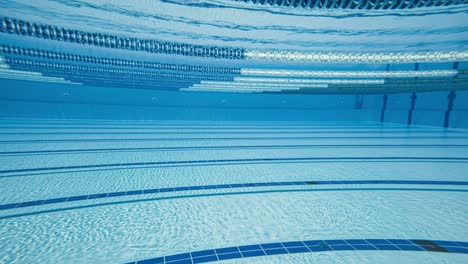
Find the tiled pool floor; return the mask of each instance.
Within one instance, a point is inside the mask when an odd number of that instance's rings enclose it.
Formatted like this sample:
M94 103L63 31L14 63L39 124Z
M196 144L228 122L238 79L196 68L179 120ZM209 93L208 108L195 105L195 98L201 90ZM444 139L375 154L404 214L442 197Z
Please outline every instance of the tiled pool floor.
M149 122L134 121L50 120L3 119L0 125L0 262L11 263L125 263L164 257L236 246L241 258L222 261L226 263L373 263L388 263L396 259L426 263L463 263L468 261L465 244L437 244L444 241L468 242L468 131L417 126L408 127L396 124L362 123L213 122L177 121ZM324 241L329 250L314 251L307 246L284 246L288 241ZM190 263L219 260L219 254L192 256L174 260ZM282 253L263 248L265 244L283 242ZM399 244L382 245L373 243L381 239L401 239ZM355 242L365 238L375 250L370 251ZM345 240L349 251L331 243ZM260 245L261 250L248 250L247 245ZM420 242L434 243L433 247L425 248ZM407 249L403 242L412 244ZM445 255L439 251L454 252Z

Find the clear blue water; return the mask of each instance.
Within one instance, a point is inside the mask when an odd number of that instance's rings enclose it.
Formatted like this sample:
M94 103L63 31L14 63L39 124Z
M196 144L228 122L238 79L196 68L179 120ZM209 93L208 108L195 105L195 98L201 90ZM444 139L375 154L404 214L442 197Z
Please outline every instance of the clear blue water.
M0 1L0 263L144 263L197 263L217 261L221 263L468 263L468 112L467 71L468 9L466 3L425 8L380 10L356 9L314 9L273 6L227 0L192 1L77 1L53 0L43 1Z

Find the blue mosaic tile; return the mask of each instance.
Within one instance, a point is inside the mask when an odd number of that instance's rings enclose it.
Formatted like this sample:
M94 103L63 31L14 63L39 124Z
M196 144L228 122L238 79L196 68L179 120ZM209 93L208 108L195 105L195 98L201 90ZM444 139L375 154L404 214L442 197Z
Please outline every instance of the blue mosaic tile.
M434 242L440 246L444 246L443 247L447 246L451 246L458 247L460 246L459 243L450 241L432 241Z
M402 250L409 251L424 251L424 249L415 245L398 245L396 246Z
M205 250L201 251L191 252L191 256L194 258L196 257L212 255L216 255L216 254L215 250L211 250L213 249L209 250Z
M377 248L369 244L365 245L366 244L353 244L352 246L357 250L377 250Z
M386 240L393 244L396 245L412 245L414 244L410 241L402 239L390 239Z
M332 184L341 184L336 182L336 181L316 181L315 184L321 184L325 185Z
M373 246L379 249L380 250L400 250L399 248L393 245L386 245L374 244Z
M202 263L228 259L255 257L267 255L289 254L327 251L356 250L394 250L417 251L427 251L438 252L459 253L468 254L468 247L461 247L468 242L446 241L438 241L439 243L449 245L459 245L457 246L447 246L443 247L435 242L430 240L380 239L351 239L349 240L321 240L293 241L248 245L242 245L238 247L231 247L205 250L168 256L165 257L165 264L198 263ZM139 261L136 263L162 263L163 257ZM348 244L343 244L343 242L352 244L352 246ZM366 243L371 241L372 244Z
M265 244L261 244L261 247L264 249L270 249L279 248L283 248L283 245L280 243L267 243Z
M255 186L261 187L264 186L271 186L270 183L255 183Z
M135 263L140 264L160 264L164 263L164 257L160 257L159 258L155 258L144 260L138 261Z
M228 184L224 184L220 185L216 185L217 187L221 189L224 188L230 188L230 185Z
M264 250L267 255L269 255L284 254L289 253L285 250L287 249L282 248L275 248L273 249L266 249Z
M133 191L128 191L127 190L126 195L136 195L143 194L143 191L141 190L137 190Z
M56 199L51 199L45 200L43 204L48 204L59 203L64 202L69 198L54 198Z
M190 253L181 253L183 254L179 254L168 256L166 256L165 259L166 262L171 261L184 259L188 259L191 258L191 257Z
M331 184L369 184L373 181L363 181L351 180L349 181L340 181L334 182Z
M284 242L282 243L284 247L304 247L304 243L303 243L300 241L293 241L289 242Z
M39 200L37 201L24 202L22 203L17 207L25 207L39 205L43 204L46 201L44 200Z
M174 190L174 188L163 188L159 189L159 191L160 193L165 192L173 192Z
M194 264L197 263L203 263L208 262L217 261L218 259L216 255L212 255L208 256L204 256L195 258L193 258L193 262Z
M290 182L294 185L305 185L309 182L305 181L299 181L295 182Z
M456 241L456 243L464 247L468 247L468 242L464 242Z
M363 239L347 239L349 240L345 240L348 244L355 245L367 245L370 243Z
M452 247L446 246L448 247L444 247L448 252L457 253L461 253L468 254L468 248L464 247Z
M282 185L282 184L275 182L270 183L271 186L278 186Z
M243 256L239 253L229 253L225 254L218 254L218 259L220 260L233 259L240 258Z
M354 248L352 246L348 245L330 245L330 247L334 250L354 250Z
M384 245L391 244L391 243L383 239L366 239L370 244L375 245Z
M259 247L261 246L257 244L255 245L240 246L238 247L240 251L245 251L256 250L260 250L263 248Z
M443 247L439 246L438 244L433 241L427 240L422 240L418 239L420 240L412 240L412 242L416 244L418 246L428 251L443 252L447 252L447 250Z
M106 193L102 194L98 194L90 195L89 194L88 199L92 199L103 198L107 197L108 194Z
M307 246L318 246L324 243L322 240L310 240L308 241L303 241L303 243Z
M288 247L287 250L289 253L302 253L311 252L310 249L304 246L302 247Z
M308 246L308 248L313 252L315 252L328 251L332 249L327 246Z
M69 201L73 201L86 200L88 197L88 195L84 195L82 196L76 196L70 197L66 200Z
M348 245L348 243L344 240L324 240L325 243L329 245Z
M206 185L208 186L203 186L204 189L217 189L219 188L215 185Z
M242 251L243 258L244 257L250 257L261 256L265 255L265 252L262 250L255 250L253 251Z
M180 260L177 260L168 262L167 260L166 263L167 264L192 264L192 259L184 259Z
M187 187L177 187L173 189L175 190L173 191L185 191L190 189Z
M235 252L238 253L239 251L240 250L236 247L226 247L228 248L223 248L215 249L216 253L218 254L231 253Z
M126 192L111 192L113 193L108 193L108 197L126 196L124 195L126 195Z
M146 189L148 190L143 190L143 194L144 194L159 193L159 189Z

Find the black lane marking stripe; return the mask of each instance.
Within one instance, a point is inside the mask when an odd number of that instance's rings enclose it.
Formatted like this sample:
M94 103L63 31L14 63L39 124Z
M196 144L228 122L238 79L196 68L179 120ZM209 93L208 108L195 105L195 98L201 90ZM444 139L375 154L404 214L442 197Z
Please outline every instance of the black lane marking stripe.
M59 170L82 169L95 168L118 167L140 166L163 165L192 164L217 163L248 162L264 162L287 161L312 161L335 160L339 161L342 160L403 160L420 161L460 161L464 162L468 161L468 157L301 157L297 158L264 158L242 159L227 159L205 160L162 161L158 162L145 162L123 163L98 164L90 165L82 165L64 166L48 167L30 168L20 169L0 170L0 174L5 174L14 173Z
M125 123L114 123L106 124L96 123L97 127L91 123L87 126L82 126L78 123L70 123L52 124L48 127L47 124L38 124L39 126L34 126L34 123L26 123L28 124L33 124L29 126L22 126L22 123L14 124L16 123L7 123L0 121L2 125L0 129L62 129L66 130L73 129L107 129L111 130L115 129L122 130L136 129L149 130L191 129L223 130L225 129L240 130L252 130L263 129L267 130L286 129L333 130L390 130L419 131L417 130L427 131L446 132L444 131L455 132L467 132L453 128L436 128L399 126L393 127L387 127L379 125L375 126L313 126L288 124L280 125L264 125L260 124L256 125L242 125L244 124L234 125L230 124L226 125L222 125L222 124L214 126L210 124L204 125L196 124L192 125L170 124L137 124L133 125Z
M97 204L92 204L62 208L51 209L40 211L1 216L0 215L0 220L26 216L30 216L48 213L59 212L63 211L84 209L105 206L125 204L144 202L162 201L166 200L179 199L196 198L239 195L258 194L285 193L317 192L340 192L345 191L349 192L356 191L400 191L423 192L451 192L468 193L468 190L456 189L448 189L406 188L333 188L329 189L300 189L278 190L247 191L243 192L231 192L217 193L201 194L187 195L140 199L109 202Z
M167 131L161 132L157 131L151 132L131 131L125 132L126 131L114 132L90 132L86 131L80 132L57 132L53 131L47 132L24 132L20 131L8 132L0 132L0 135L167 135L180 134L184 135L197 134L213 134L217 135L228 134L420 134L436 134L459 133L465 133L467 132L455 131L294 131L290 130L288 131L215 131Z
M350 136L336 137L325 136L321 137L194 137L172 138L171 137L165 138L110 138L72 139L59 139L43 140L39 139L25 140L2 140L0 143L14 144L19 143L54 143L77 142L105 142L128 141L195 141L224 140L297 140L328 140L333 139L337 140L342 139L354 139L352 140L367 139L389 140L398 139L468 139L468 136L427 136L413 137L409 136L393 137L389 136L381 137L368 137L366 136L362 137Z
M282 182L266 182L244 183L209 185L195 186L171 187L125 191L84 195L77 196L63 197L41 200L29 201L25 202L0 205L0 210L4 210L24 207L37 206L47 204L61 203L74 201L95 199L113 197L127 196L159 193L176 192L194 190L221 189L243 188L252 187L292 186L338 185L347 185L351 184L368 185L380 185L384 184L403 185L438 185L461 186L468 186L468 182L458 181L431 181L409 180L346 180L344 181L304 181Z
M322 144L318 145L244 145L222 146L201 146L161 147L135 148L107 148L85 149L40 150L26 151L12 151L0 152L0 155L14 155L43 154L66 153L92 152L109 151L141 151L139 150L147 151L154 150L158 151L185 150L214 150L221 149L219 150L230 149L265 149L274 148L272 149L281 148L373 148L377 147L382 148L451 148L461 148L468 147L468 145L458 144L396 144L392 145L378 144L362 144L356 145L352 144L348 145L337 145Z

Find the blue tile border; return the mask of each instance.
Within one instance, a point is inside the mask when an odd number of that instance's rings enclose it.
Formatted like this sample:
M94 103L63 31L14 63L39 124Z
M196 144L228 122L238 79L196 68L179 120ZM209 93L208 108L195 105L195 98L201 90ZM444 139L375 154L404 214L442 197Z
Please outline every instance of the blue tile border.
M172 255L137 261L127 263L130 264L159 264L168 264L179 263L174 261L180 261L180 263L198 263L212 262L220 260L231 259L254 257L272 255L303 253L309 253L327 251L357 250L404 251L420 251L468 254L468 242L413 239L341 239L339 240L319 240L291 241L270 243L247 245L243 245L227 248L219 248Z
M4 210L44 205L87 200L91 200L114 197L118 197L138 195L142 195L160 193L168 193L184 191L203 190L226 189L240 188L259 187L290 186L305 186L328 185L348 185L352 184L359 185L379 185L383 184L400 185L438 185L461 186L468 186L468 182L460 181L431 181L409 180L350 180L346 181L302 181L280 182L268 182L246 183L225 184L213 185L192 186L174 187L125 191L84 195L65 197L54 198L42 200L29 201L16 203L4 204L0 205L0 211ZM365 242L364 244L373 243L391 244L386 240L374 240ZM330 243L339 243L336 241L330 241Z

